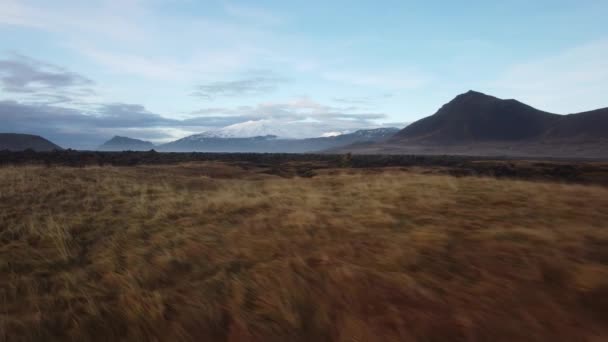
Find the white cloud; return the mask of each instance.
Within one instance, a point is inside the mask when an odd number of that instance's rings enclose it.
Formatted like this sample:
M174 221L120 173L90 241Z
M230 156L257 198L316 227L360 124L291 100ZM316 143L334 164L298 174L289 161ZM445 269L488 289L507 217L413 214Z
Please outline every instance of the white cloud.
M552 56L514 65L508 69L496 80L488 85L491 90L502 97L512 97L535 106L542 110L563 114L590 110L608 106L608 44L608 40L590 43L572 48Z
M323 137L333 137L338 136L344 134L343 132L335 131L331 132L326 132L321 135Z
M0 55L0 99L8 99L25 101L30 103L47 104L62 104L66 106L74 106L83 101L89 101L97 98L96 84L88 78L78 73L60 66L34 59L27 56L15 53L10 53L5 56Z
M219 116L234 116L245 117L249 120L272 119L279 119L294 122L306 122L319 123L329 121L355 121L364 126L370 124L371 120L378 120L387 117L382 113L367 112L358 111L356 107L339 107L322 104L313 100L308 97L300 97L289 101L281 102L272 102L260 103L254 106L220 107L199 109L192 114L196 116L206 115Z
M231 3L227 3L223 5L225 10L229 15L239 19L249 21L259 24L266 25L277 25L281 24L285 22L285 17L275 12L264 9L259 7L255 7L241 4Z
M76 44L71 47L84 56L111 72L118 74L131 75L154 81L179 81L185 83L200 83L202 79L215 79L221 82L231 74L245 73L254 68L255 61L251 58L257 54L244 47L236 47L232 50L228 49L212 49L194 52L186 58L178 58L174 56L160 57L150 57L144 54L136 52L119 52L115 50L105 50L85 44Z
M263 95L275 91L281 85L287 82L287 80L270 71L266 71L260 70L244 77L238 79L227 81L217 81L205 83L197 86L195 91L192 95L205 99L212 100L218 97L241 97L253 95Z
M389 90L399 90L420 88L428 84L431 80L431 76L416 70L380 70L359 71L355 72L347 71L327 71L322 73L322 76L325 80L357 86L372 87Z
M287 119L261 119L242 122L221 128L211 130L208 134L229 137L248 137L270 135L274 135L283 138L296 139L337 136L346 133L355 131L359 129L374 128L380 127L381 125L365 122L353 120L339 120L313 121L304 120L300 121L294 121Z
M97 63L115 72L140 76L148 79L167 80L178 80L184 78L187 74L182 65L175 62L149 58L142 56L128 54L124 54L105 51L93 48L81 48L80 52Z
M48 28L48 24L45 20L44 12L28 6L16 0L3 0L2 5L2 11L0 11L0 24L6 25L30 27L33 28Z
M85 2L79 3L60 1L53 1L43 5L34 6L32 2L12 0L3 0L1 5L0 18L0 25L19 26L61 33L71 37L75 37L95 35L109 38L120 41L139 40L147 39L145 32L133 19L137 17L142 17L146 12L138 0Z
M64 57L77 63L79 72L94 67L98 94L105 101L133 102L145 104L153 110L177 117L178 113L192 111L196 101L187 95L195 85L216 84L242 78L246 72L256 69L267 69L276 71L292 80L287 87L277 89L278 96L292 96L286 92L309 93L301 87L317 83L320 87L310 90L318 94L329 86L337 90L342 86L349 92L355 86L378 89L383 92L421 87L428 83L430 78L423 73L405 68L394 70L369 68L360 72L339 69L349 63L329 49L333 42L325 42L288 30L282 31L276 28L288 20L283 14L248 5L221 2L205 5L211 11L185 15L180 12L184 9L166 0L104 0L83 2L62 0L0 0L2 7L0 14L0 24L26 27L25 38L37 29L52 32L50 44L68 49L53 52L55 62ZM254 114L291 115L297 114L304 119L322 120L339 117L344 121L363 115L370 121L384 117L376 107L363 110L351 103L349 107L335 107L310 102L306 99L298 99L290 102L281 101L256 105ZM146 87L154 87L157 94L166 89L172 91L171 100L160 105L158 98L150 99ZM224 106L241 98L217 100ZM162 11L165 5L175 7L170 14ZM183 88L183 99L178 95ZM121 77L128 81L121 84Z
M260 126L271 127L275 135L293 138L301 138L318 137L330 133L340 133L353 131L359 129L381 127L376 121L387 117L382 113L374 113L358 111L351 107L336 107L319 103L307 97L301 97L289 101L281 102L261 103L255 106L243 106L231 108L207 108L199 110L193 113L196 117L187 122L202 125L206 122L229 122L231 117L235 119L236 127L242 127L244 122L248 128Z

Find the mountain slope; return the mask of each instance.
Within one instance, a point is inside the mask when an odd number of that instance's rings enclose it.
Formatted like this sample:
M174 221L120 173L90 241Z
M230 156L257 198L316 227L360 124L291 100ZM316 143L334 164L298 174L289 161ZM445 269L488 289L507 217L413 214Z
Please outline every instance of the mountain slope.
M392 140L428 142L440 143L494 141L508 141L532 139L542 136L545 131L560 119L560 115L553 114L541 111L515 100L503 100L477 92L470 91L457 97L442 107L434 114L418 121L408 126L394 136Z
M545 139L568 140L587 140L608 139L608 108L595 110L576 114L564 115L553 126L549 128L545 134Z
M600 109L577 114L563 115L554 114L542 111L515 100L504 100L477 92L471 91L458 96L443 106L434 114L409 125L385 142L369 144L359 144L331 150L332 153L350 152L368 154L438 154L527 157L590 158L608 159L608 108Z
M289 137L291 133L275 124L270 120L251 120L227 126L216 130L208 131L192 136L194 138L249 138L265 136Z
M314 152L347 145L359 142L378 142L387 140L394 134L400 130L396 128L379 128L377 129L358 130L352 133L328 137L324 137L303 139L280 139L273 135L241 138L236 138L214 137L207 134L200 134L189 136L173 142L159 146L160 150L164 151L187 152L193 151L210 152L278 152L293 153Z
M31 149L35 151L44 151L61 150L62 148L46 139L42 137L35 135L26 134L6 133L0 133L0 150L21 151L28 149Z
M273 142L277 137L272 135L253 137L217 137L203 133L190 136L168 143L158 146L159 150L165 152L257 152L261 151L268 152L274 152L267 149L275 144Z
M145 151L153 149L156 146L150 142L142 140L119 136L114 136L113 138L107 141L98 148L98 150L103 151Z

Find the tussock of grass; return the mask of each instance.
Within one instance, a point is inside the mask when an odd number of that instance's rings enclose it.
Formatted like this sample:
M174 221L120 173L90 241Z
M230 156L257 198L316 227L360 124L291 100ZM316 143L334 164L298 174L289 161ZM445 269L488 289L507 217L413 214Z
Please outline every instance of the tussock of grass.
M128 168L95 167L79 169L26 167L0 168L0 340L129 340L322 341L326 340L431 341L570 341L608 338L608 209L608 189L602 187L431 175L402 172L333 171L310 178L249 177L243 170L216 163Z

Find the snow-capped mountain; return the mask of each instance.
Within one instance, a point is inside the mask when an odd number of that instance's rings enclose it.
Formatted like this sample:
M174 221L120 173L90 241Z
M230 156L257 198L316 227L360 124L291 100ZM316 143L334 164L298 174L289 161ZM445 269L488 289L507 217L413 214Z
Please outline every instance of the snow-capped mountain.
M159 147L160 151L183 152L199 151L208 152L277 152L299 153L320 151L343 146L355 143L372 142L377 142L386 140L400 130L397 128L381 128L375 129L358 130L352 133L339 134L327 137L320 137L300 139L287 139L268 134L261 136L259 135L251 137L220 137L212 135L208 132L187 137L181 139L170 143L165 144ZM250 131L248 132L271 133L275 133L277 131Z
M187 137L190 140L197 140L209 138L247 138L251 137L274 136L282 138L289 138L293 135L272 121L270 120L258 120L254 121L248 121L231 125L215 130L208 131Z
M366 138L372 140L391 137L393 135L399 130L394 127L385 127L381 128L369 129L364 129L358 130L349 134L365 140Z
M348 133L348 131L343 132L337 131L330 131L332 132L327 132L323 133L320 137L324 138L329 137L333 137L341 135Z

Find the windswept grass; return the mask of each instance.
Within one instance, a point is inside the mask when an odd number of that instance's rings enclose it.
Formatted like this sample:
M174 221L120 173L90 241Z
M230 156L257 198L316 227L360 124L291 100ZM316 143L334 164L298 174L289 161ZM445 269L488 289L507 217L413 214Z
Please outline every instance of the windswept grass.
M603 187L424 174L391 170L380 172L330 170L311 178L284 179L270 175L250 174L239 168L216 163L169 166L68 168L8 167L0 169L0 340L77 340L362 341L596 341L608 339L608 189Z

